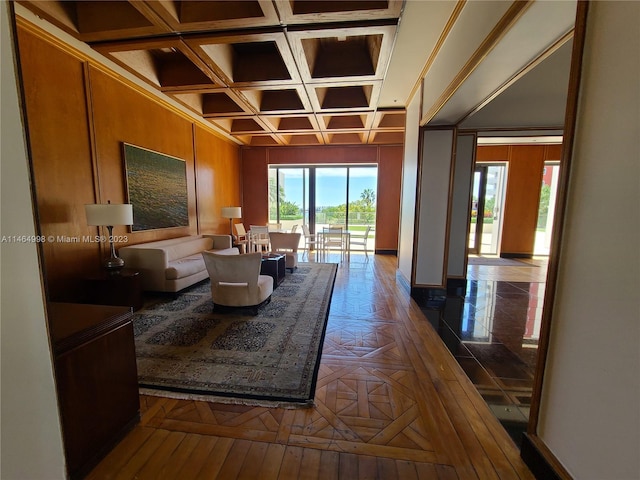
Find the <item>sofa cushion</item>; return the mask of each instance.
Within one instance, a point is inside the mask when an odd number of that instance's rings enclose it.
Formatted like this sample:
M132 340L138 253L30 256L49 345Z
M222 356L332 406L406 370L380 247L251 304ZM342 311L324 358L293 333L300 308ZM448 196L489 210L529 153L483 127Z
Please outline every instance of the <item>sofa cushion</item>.
M213 241L211 238L203 237L195 237L176 244L164 247L164 249L167 253L167 259L170 263L175 260L179 260L192 255L198 254L203 251L211 249L213 246Z
M165 271L165 276L167 280L174 280L192 275L203 271L206 267L201 254L197 254L182 258L169 262L167 269Z

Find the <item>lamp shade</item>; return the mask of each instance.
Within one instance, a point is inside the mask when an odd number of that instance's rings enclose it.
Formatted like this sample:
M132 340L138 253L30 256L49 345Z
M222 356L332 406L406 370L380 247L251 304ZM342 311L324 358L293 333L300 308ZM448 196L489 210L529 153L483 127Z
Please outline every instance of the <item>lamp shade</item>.
M93 226L133 225L133 212L131 204L108 204L91 204L85 205L86 216L88 225Z
M225 218L231 218L229 219L237 218L241 218L242 216L241 207L223 207L222 210L222 217Z

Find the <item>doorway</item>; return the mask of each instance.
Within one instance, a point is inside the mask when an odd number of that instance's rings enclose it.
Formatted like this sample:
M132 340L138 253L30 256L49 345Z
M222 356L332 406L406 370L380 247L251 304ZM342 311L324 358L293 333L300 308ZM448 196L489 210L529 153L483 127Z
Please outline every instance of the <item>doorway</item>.
M557 195L560 170L560 162L545 162L541 187L538 214L538 219L534 247L534 255L548 256L550 253L552 233Z
M475 167L473 180L472 199L469 240L469 253L476 254L497 255L499 250L505 196L507 163L497 164L479 164Z

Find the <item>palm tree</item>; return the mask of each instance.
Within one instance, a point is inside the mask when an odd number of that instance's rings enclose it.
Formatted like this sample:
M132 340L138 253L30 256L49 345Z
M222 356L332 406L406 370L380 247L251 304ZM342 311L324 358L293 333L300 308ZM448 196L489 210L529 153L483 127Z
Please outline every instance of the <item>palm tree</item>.
M374 191L372 189L368 188L361 192L361 193L360 197L363 204L367 209L373 209L374 203L375 205L375 200L376 196Z

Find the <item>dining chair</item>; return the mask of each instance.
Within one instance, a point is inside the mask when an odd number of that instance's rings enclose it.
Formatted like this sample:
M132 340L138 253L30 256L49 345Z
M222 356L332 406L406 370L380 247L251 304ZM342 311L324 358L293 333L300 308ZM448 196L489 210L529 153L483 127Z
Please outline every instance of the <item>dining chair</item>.
M333 227L324 227L322 234L322 242L323 252L326 253L333 247L338 247L341 253L341 255L345 253L345 249L346 245L344 232L342 227Z
M270 247L269 234L269 230L268 226L250 225L250 240L251 244L255 250L264 251L269 251Z
M294 224L291 229L291 232L289 233L296 233L298 226L297 224Z
M310 233L309 225L303 223L302 227L305 245L304 246L303 257L306 253L308 259L308 253L311 248L318 249L319 245L319 240L318 236L314 233Z
M243 224L241 223L236 223L235 226L237 237L235 244L241 247L241 253L247 253L249 250L249 237Z
M368 237L371 231L371 226L367 226L364 232L364 236L354 236L352 232L350 235L349 242L349 249L351 252L351 247L355 245L355 246L359 246L363 247L365 255L368 256L368 252L367 245Z

